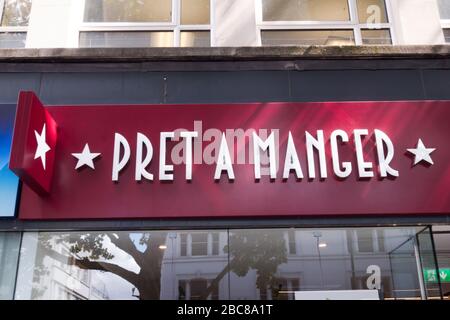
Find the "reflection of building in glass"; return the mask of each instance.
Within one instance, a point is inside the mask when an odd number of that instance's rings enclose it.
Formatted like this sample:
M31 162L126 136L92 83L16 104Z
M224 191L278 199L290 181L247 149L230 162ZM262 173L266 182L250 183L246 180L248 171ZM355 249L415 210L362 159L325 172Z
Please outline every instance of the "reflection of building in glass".
M224 249L228 241L227 236L227 232L200 231L198 232L182 232L169 234L168 241L168 245L162 262L161 283L161 299L168 299L196 300L201 299L226 299L228 295L228 286L224 281L220 281L216 287L212 283L222 271L226 270L228 262L228 256ZM211 292L206 296L203 295L211 286ZM223 279L226 279L227 272L223 272Z
M81 246L92 233L41 233L25 237L23 243L26 254L21 256L20 269L16 299L143 299L152 294L161 299L199 300L204 299L232 299L277 300L294 299L295 291L314 291L376 289L381 299L420 298L423 293L418 268L432 268L434 261L423 258L419 261L417 257L416 234L422 230L413 228L341 229L257 229L183 231L115 232L95 238L97 242L90 250L104 253L104 258L92 258L94 253L82 251ZM427 257L428 251L424 251L430 240L422 231L421 236L423 257ZM135 274L135 282L131 283L114 268ZM92 266L98 263L105 263L108 267L101 271ZM437 287L427 283L427 288L430 293ZM83 264L84 259L95 263ZM118 237L112 240L108 237Z
M68 257L65 259L56 259L50 256L41 255L38 250L36 254L36 262L38 262L33 279L31 297L33 298L49 300L108 300L109 296L105 284L90 275L96 271L81 269L76 266L74 262L78 257L72 253L66 244L50 241L53 252L60 255L59 257Z
M201 300L204 292L211 286L212 280L208 279L200 278L194 278L186 280L178 280L178 300ZM215 300L219 300L219 291L217 286L212 291L212 292L208 297L208 299Z
M238 276L233 270L230 275L230 289L225 276L220 282L219 286L212 291L208 298L226 298L229 290L232 299L293 299L294 292L300 290L336 290L367 289L367 279L370 275L367 271L368 266L377 265L381 268L380 293L382 298L394 298L393 290L394 272L399 274L394 276L402 283L404 290L397 293L398 297L418 294L418 278L407 266L406 262L415 264L414 259L409 253L412 247L408 246L398 253L398 260L403 262L398 265L395 260L394 265L397 269L393 272L388 252L403 235L385 237L384 230L370 229L323 231L323 242L327 247L319 248L324 269L324 284L321 283L319 274L317 249L311 232L290 229L285 231L261 230L261 235L281 232L286 250L286 262L279 265L273 275L273 280L264 291L256 287L258 270L251 269L243 276ZM163 259L161 298L197 299L201 297L201 291L205 291L219 274L228 267L228 257L223 250L227 245L227 233L196 233L177 233L174 247L169 247ZM178 296L173 296L173 291L178 292ZM217 255L214 248L220 248ZM264 247L255 250L265 251ZM247 232L240 229L239 234ZM229 237L233 237L232 231Z

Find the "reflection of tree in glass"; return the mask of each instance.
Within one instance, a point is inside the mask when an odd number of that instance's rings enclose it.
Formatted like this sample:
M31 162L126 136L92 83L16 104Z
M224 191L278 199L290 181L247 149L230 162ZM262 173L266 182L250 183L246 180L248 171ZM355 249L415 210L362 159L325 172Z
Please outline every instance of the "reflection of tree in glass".
M158 247L165 244L167 232L142 233L136 245L130 237L130 232L103 232L101 233L88 233L80 235L79 233L71 233L39 237L40 249L45 255L65 264L72 264L82 269L103 271L110 272L122 278L135 286L138 290L140 299L160 299L160 289L161 267L164 251ZM109 262L115 257L105 245L105 241L107 238L118 248L129 254L140 268L138 273L126 269L114 263ZM55 247L60 244L68 245L73 256L69 257L56 251Z
M145 4L143 1L116 0L103 0L102 7L103 5L104 14L107 18L104 20L108 20L112 17L118 21L132 21L138 17L142 11Z
M30 14L31 4L32 0L5 0L3 15L1 18L2 26L24 26L28 25L29 16Z
M85 14L85 21L88 22L167 22L171 21L171 0L92 0L86 1Z
M133 242L129 232L98 232L85 234L73 233L55 235L41 234L39 240L43 254L66 264L73 264L82 269L110 272L124 279L137 288L139 292L138 299L159 299L161 290L161 269L164 252L159 247L166 244L167 232L141 233L138 243ZM230 244L224 247L224 251L230 255L230 263L210 283L210 284L199 298L205 299L218 289L219 282L231 271L240 277L245 277L251 268L257 272L256 286L262 291L266 290L268 286L273 286L276 282L275 274L279 265L287 261L285 239L282 231L247 230L230 235ZM129 254L140 268L138 274L111 262L114 257L109 247L104 242L108 239L118 248ZM69 257L56 251L55 247L61 244L68 246L73 256Z
M257 277L256 280L256 286L261 292L265 292L268 286L273 286L277 280L275 276L278 266L283 263L287 262L287 253L284 235L282 231L278 231L270 230L266 231L262 230L246 230L230 234L229 245L224 247L224 251L230 255L230 262L218 275L212 282L202 297L204 300L217 287L224 276L231 271L240 277L246 276L250 269L256 270Z

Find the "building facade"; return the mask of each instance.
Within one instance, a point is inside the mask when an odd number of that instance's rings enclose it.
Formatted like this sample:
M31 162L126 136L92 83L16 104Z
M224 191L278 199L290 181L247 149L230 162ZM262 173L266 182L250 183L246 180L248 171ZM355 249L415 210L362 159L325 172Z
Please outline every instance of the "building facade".
M0 120L2 124L0 183L0 299L295 299L316 291L324 297L338 290L344 299L351 292L376 292L378 299L448 299L450 290L450 198L448 145L438 143L450 137L446 128L450 79L450 0L159 0L155 1L61 0L0 0ZM261 123L261 128L280 129L281 136L296 126L313 133L310 161L308 145L297 150L303 170L301 179L293 157L287 179L282 179L283 168L276 168L276 177L272 179L270 150L260 168L262 177L241 185L242 176L254 174L253 166L235 170L236 177L232 179L225 162L218 179L202 180L205 164L194 163L190 179L175 167L173 180L164 181L165 172L158 171L157 152L162 152L152 135L160 125L166 131L193 125L191 119L203 121L203 129L235 129ZM7 166L18 143L19 92L33 92L48 114L54 118L58 128L54 149L56 160L50 191L41 196L20 171L17 177ZM356 141L356 131L369 122L368 129L382 129L397 151L389 168L389 145L384 151L361 146L367 157L378 152L378 162L373 162L374 173L384 158L386 176L364 177L356 168L360 165L359 156L342 153L354 167L354 176L341 177L345 170L333 166L335 151L323 151L327 169L322 170L319 131L325 131L324 149L330 149L332 129L348 130L347 141ZM82 144L64 158L65 146L98 131L97 139L113 146L112 132L122 132L132 148L130 165L124 165L110 181L112 156L91 141L88 147L102 155L74 171ZM147 134L154 145L154 158L149 165L155 179L150 183L144 167L139 182L134 180L135 142L122 130ZM419 138L432 161L418 160L397 147L407 141L411 150ZM51 154L33 149L31 159L49 171ZM311 106L318 110L316 115L297 119L288 106L302 113ZM46 126L30 129L32 139L45 138ZM364 108L370 103L370 113L365 114L341 108ZM297 147L305 137L292 130ZM98 117L92 129L90 111ZM392 116L389 106L402 110ZM220 156L214 155L213 168Z

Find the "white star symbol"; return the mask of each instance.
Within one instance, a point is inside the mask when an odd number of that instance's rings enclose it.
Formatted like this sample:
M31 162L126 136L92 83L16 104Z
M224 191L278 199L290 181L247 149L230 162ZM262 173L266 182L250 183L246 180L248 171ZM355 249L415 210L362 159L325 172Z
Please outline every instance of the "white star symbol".
M433 165L434 163L430 155L430 154L436 150L436 148L426 148L423 143L421 139L419 139L417 145L418 146L414 149L407 149L407 151L415 155L415 157L414 166L418 164L419 162L424 161L428 162L429 164Z
M73 156L78 159L75 169L77 169L85 165L86 165L95 170L93 160L101 154L102 153L92 153L89 148L89 145L86 143L82 152L80 153L72 153Z
M42 130L40 135L35 129L35 135L37 143L37 147L35 153L34 159L41 158L42 164L45 171L46 167L46 153L51 150L51 149L46 142L46 124L44 123Z

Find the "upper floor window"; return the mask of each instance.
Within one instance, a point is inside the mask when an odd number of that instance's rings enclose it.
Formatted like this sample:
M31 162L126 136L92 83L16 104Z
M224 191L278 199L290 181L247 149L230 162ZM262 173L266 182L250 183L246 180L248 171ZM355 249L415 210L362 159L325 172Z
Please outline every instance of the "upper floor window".
M206 233L192 233L191 236L192 242L191 246L192 250L192 256L206 256L208 253L208 234Z
M285 238L287 245L287 251L289 255L293 255L297 254L296 239L295 235L295 231L294 229L290 229L287 231L287 235Z
M202 232L197 232L193 233L180 233L180 256L215 256L220 255L220 236L218 232L210 232L206 233Z
M450 43L450 0L438 0L438 3L440 15L444 36L446 43Z
M211 9L210 0L85 0L83 23L81 29L79 41L79 47L171 47L175 46L188 47L207 47L211 45L210 35L211 23Z
M212 280L203 278L193 278L195 279L179 280L178 283L178 296L179 300L200 300L204 299L203 296L207 289L211 284ZM212 290L212 291L207 298L209 300L219 300L219 289L216 285Z
M440 13L441 19L448 20L450 20L450 1L448 0L438 0L438 4Z
M172 2L165 0L143 0L139 1L109 0L85 0L84 21L87 22L172 22Z
M263 17L263 21L345 21L350 20L350 12L347 0L299 0L262 0Z
M258 27L261 31L261 45L372 45L393 44L389 10L389 0L262 0L258 0L261 7L257 18Z
M385 240L384 230L380 229L366 229L356 229L356 236L357 252L361 253L385 252L385 243L384 238Z
M361 229L356 231L357 236L357 240L358 250L360 253L365 252L374 252L374 247L373 230L367 229Z
M26 35L30 14L32 0L0 0L0 48L21 48L25 47Z
M444 34L444 36L446 43L449 43L450 45L450 26L449 24L449 28L443 30Z

